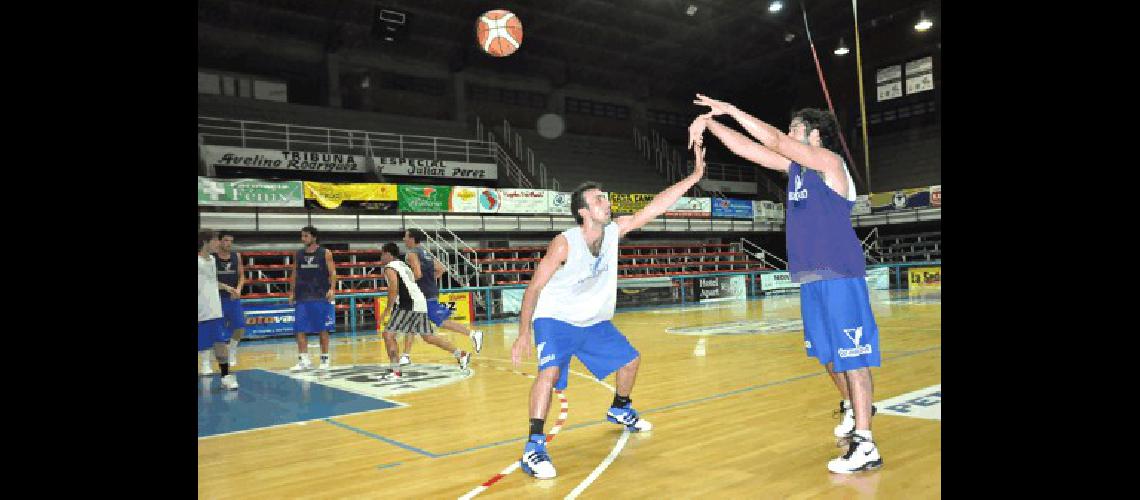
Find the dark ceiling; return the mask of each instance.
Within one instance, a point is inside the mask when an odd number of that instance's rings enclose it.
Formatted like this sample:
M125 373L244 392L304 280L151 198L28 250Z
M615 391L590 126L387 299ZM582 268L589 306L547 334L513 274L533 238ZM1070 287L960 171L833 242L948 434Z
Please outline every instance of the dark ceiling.
M451 69L482 68L508 74L542 75L556 84L574 83L672 99L686 99L696 90L720 96L761 95L786 99L816 73L804 31L800 2L786 2L782 12L768 13L768 0L506 0L499 1L435 0L198 0L199 64L237 71L314 72L320 66L274 64L274 42L257 49L228 47L221 39L202 36L204 31L217 29L307 41L328 51L357 50L394 53L430 61L446 61ZM940 50L940 1L880 0L859 2L860 34L865 67L913 52ZM855 43L851 1L842 0L805 0L808 20L825 73L854 74ZM524 26L522 50L507 58L491 58L474 46L474 22L481 12L501 7L516 12ZM405 36L396 43L386 43L371 36L371 21L376 5L409 13ZM922 9L935 20L935 28L919 35L912 27ZM841 36L852 51L843 61L831 53ZM694 17L684 13L690 4L698 7Z

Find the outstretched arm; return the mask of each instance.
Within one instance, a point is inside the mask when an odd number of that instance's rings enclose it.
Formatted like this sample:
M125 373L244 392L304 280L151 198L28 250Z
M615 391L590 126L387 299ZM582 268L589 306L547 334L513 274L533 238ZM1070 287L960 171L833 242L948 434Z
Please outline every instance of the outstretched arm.
M709 117L707 121L707 129L715 136L731 151L738 156L767 168L783 172L787 172L790 165L789 159L776 153L763 145L752 140Z
M739 109L733 105L698 94L694 104L709 106L711 115L728 114L744 127L746 131L775 153L809 168L822 171L829 176L842 177L842 168L838 156L826 149L799 142L774 127Z
M695 166L692 173L655 196L648 206L630 216L624 216L615 220L619 227L619 236L624 236L629 232L643 226L653 219L664 213L703 177L705 169L704 156L704 149L698 144L694 149L695 159Z

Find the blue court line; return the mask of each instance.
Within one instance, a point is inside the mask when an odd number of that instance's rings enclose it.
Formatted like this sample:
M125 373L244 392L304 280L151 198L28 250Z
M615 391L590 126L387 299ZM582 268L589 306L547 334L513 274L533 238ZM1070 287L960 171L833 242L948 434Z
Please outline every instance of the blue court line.
M403 463L401 462L396 462L389 464L385 464L377 466L378 469L382 469L389 468L401 465Z
M511 443L525 441L527 437L520 437L477 446L438 454L433 453L360 429L328 419L323 419L327 422L352 431L434 459L462 454ZM826 372L819 371L812 373L772 382L750 386L693 400L679 402L656 408L649 409L639 413L643 414L649 414L696 404L707 401L725 398L731 396L760 389L777 386L821 375ZM584 422L564 428L564 431L587 427L604 423L610 423L606 420L596 420ZM892 356L890 359L900 358L940 349L940 345Z
M327 418L322 420L331 424L366 436L375 439L397 446L406 450L414 452L432 458L437 458L440 456L429 452L388 438L351 426Z

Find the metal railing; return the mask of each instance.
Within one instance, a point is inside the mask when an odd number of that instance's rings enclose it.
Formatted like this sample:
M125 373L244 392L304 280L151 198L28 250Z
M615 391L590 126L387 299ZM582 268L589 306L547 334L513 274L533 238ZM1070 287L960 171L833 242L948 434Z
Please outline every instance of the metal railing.
M779 269L786 270L788 266L786 261L767 251L753 242L744 238L740 238L741 250L752 255L756 259L763 263L764 266ZM781 264L780 266L774 265L769 259Z
M864 255L868 262L874 264L879 264L884 262L884 259L879 249L878 236L878 227L874 227L861 242Z
M680 153L674 148L659 134L654 130L650 130L649 136L644 134L634 126L633 131L634 148L638 151L639 155L652 165L668 184L674 184L688 175L692 168L691 163L685 161ZM687 194L691 196L725 197L723 193L717 190L710 190L703 188L699 185L694 185Z
M507 151L513 152L515 157L525 164L529 173L538 183L541 188L560 192L560 183L548 170L544 163L540 161L536 162L533 149L523 143L522 137L518 132L513 132L510 123L504 118L502 126L503 145ZM477 130L482 130L481 120L476 116Z
M296 125L200 116L198 120L199 144L205 146L212 145L267 149L290 150L336 154L365 154L378 157L416 158L483 163L493 163L496 159L495 144L489 141L464 139L450 137L426 136Z

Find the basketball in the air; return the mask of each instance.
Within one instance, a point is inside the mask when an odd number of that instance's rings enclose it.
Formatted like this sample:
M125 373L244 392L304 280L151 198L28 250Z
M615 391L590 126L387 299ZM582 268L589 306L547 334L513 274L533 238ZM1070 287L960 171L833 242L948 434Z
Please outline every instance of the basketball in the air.
M477 43L482 50L488 54L497 57L504 57L510 55L520 48L523 38L522 23L515 14L506 10L498 9L488 11L482 14L477 21L476 26Z

